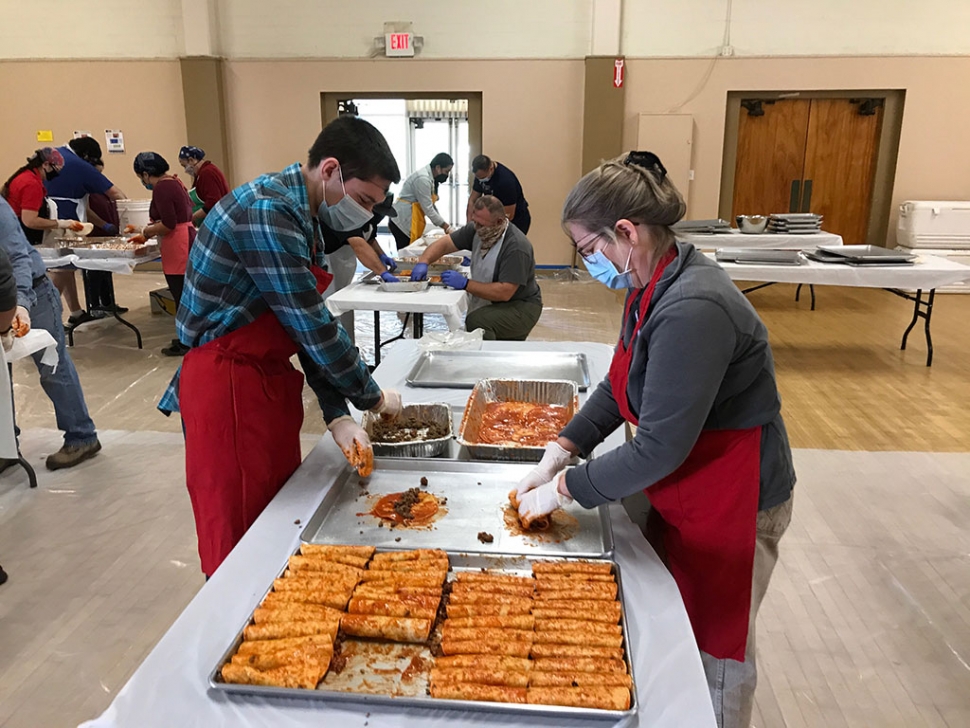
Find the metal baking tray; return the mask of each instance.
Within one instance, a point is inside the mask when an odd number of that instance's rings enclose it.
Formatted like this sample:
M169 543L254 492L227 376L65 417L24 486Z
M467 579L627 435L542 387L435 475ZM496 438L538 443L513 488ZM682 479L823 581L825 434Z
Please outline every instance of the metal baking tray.
M392 442L380 442L373 436L373 425L381 416L366 410L363 414L361 425L371 439L375 455L391 457L430 458L439 456L446 452L454 436L454 431L451 406L441 403L407 405L403 409L402 417L413 416L425 421L445 425L449 434L445 437L398 443Z
M575 382L579 391L586 391L590 384L590 377L587 358L584 353L523 351L431 351L422 353L406 377L407 386L418 388L473 388L480 380L494 376L496 372L505 372L521 379L538 380L569 380Z
M80 258L125 258L132 259L136 258L155 257L159 256L159 245L150 243L124 250L110 249L104 249L92 247L74 247L72 252Z
M631 680L631 706L626 712L557 706L437 699L427 694L428 674L423 674L406 686L401 674L393 674L415 658L426 660L429 672L432 656L428 646L396 645L389 650L381 649L376 659L363 660L359 667L365 671L363 675L351 668L359 666L349 662L339 675L329 672L315 690L234 684L222 682L221 668L235 653L242 641L244 627L251 623L255 610L272 587L265 590L236 637L209 674L209 688L231 697L242 696L311 699L339 702L435 709L447 709L570 719L617 721L634 716L639 710L637 687L624 599L622 577L619 565L611 561L618 588L618 600L621 606L624 657ZM449 582L455 572L486 569L516 575L530 575L532 563L543 559L525 555L495 556L457 552L444 549L448 552L451 569ZM342 645L360 646L364 652L369 644L384 648L385 644L346 639ZM375 669L387 670L392 674L379 675ZM379 548L378 551L401 550ZM278 576L286 570L285 564Z
M441 271L451 269L456 270L462 267L463 256L459 255L444 255L433 263L428 264L429 272L434 270ZM409 257L405 256L397 259L399 266L403 268L412 267L420 262L419 257Z
M479 443L479 434L485 409L489 403L500 401L511 401L563 405L567 411L567 423L579 409L577 387L574 381L550 380L483 379L476 384L466 405L456 441L466 447L471 457L478 459L526 462L539 462L544 454L544 446L516 446L485 444Z
M844 245L840 246L818 246L818 251L827 256L836 256L857 262L909 262L915 259L914 255L902 253L898 251L871 245Z
M431 275L423 282L411 283L406 275L402 279L396 272L394 275L399 277L399 283L386 284L374 271L369 271L361 277L360 282L369 285L380 285L382 290L393 290L400 291L405 289L399 288L387 289L384 287L388 285L395 286L422 286L412 290L423 290L429 286L436 287L443 286L438 275Z
M429 280L414 282L410 281L386 282L379 279L379 290L386 292L419 292L427 290L429 286Z
M531 469L528 465L432 459L398 459L376 458L373 474L365 480L349 467L339 476L302 532L301 539L308 543L366 545L391 548L432 548L475 553L535 554L549 556L602 557L612 555L614 548L613 533L607 507L588 510L575 503L565 507L554 519L555 531L528 535L515 535L506 528L505 521L509 493ZM448 501L443 507L446 512L426 527L410 528L379 526L380 519L368 513L381 496L420 486L421 476L428 479L426 490ZM482 531L493 535L494 542L485 545L477 539Z

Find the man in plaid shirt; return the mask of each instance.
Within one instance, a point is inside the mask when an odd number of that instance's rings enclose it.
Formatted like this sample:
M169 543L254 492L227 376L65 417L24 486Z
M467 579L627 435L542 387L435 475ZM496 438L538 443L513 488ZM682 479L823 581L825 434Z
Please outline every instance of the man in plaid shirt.
M191 349L158 406L164 412L181 411L186 441L186 478L195 514L203 572L210 576L301 462L299 434L303 418L303 376L289 361L296 354L321 407L328 428L348 460L366 477L374 465L368 436L350 416L348 403L395 418L401 411L401 397L394 390L380 391L346 332L327 310L321 295L333 278L326 272L320 225L338 234L356 229L371 219L373 205L384 200L389 185L401 179L395 159L379 130L362 120L345 115L325 127L311 147L306 164L295 163L278 173L264 175L234 190L210 211L191 250L177 321L178 338Z

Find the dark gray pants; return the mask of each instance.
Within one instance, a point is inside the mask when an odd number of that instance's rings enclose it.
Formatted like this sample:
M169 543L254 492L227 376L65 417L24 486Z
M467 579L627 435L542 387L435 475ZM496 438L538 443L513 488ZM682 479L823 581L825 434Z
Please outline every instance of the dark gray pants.
M503 340L524 341L540 318L543 304L523 301L492 303L469 313L466 318L465 327L468 332L482 328L485 340Z

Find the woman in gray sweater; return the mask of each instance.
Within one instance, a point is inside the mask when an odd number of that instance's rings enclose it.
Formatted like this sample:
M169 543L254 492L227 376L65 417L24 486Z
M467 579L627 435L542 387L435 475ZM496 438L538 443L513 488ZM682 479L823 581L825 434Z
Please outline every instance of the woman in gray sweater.
M755 686L755 618L777 558L779 540L790 520L794 474L766 328L751 305L720 267L689 244L677 242L669 226L683 217L686 207L659 159L649 152L636 152L601 165L581 179L566 200L561 221L593 277L611 288L628 288L622 328L610 371L556 441L548 444L542 462L517 486L522 518L544 515L573 500L588 508L644 491L653 506L648 535L666 561L680 589L701 652L719 727L749 726ZM625 420L637 427L632 441L568 471L562 471L573 455L586 456Z

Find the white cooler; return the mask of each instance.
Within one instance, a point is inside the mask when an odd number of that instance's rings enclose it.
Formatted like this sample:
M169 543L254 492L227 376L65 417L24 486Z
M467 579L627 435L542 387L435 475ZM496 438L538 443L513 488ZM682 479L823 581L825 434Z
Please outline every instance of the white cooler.
M945 251L970 250L970 201L907 201L900 204L897 228L897 244L906 248L920 249L928 253L934 248L934 254L946 256Z

